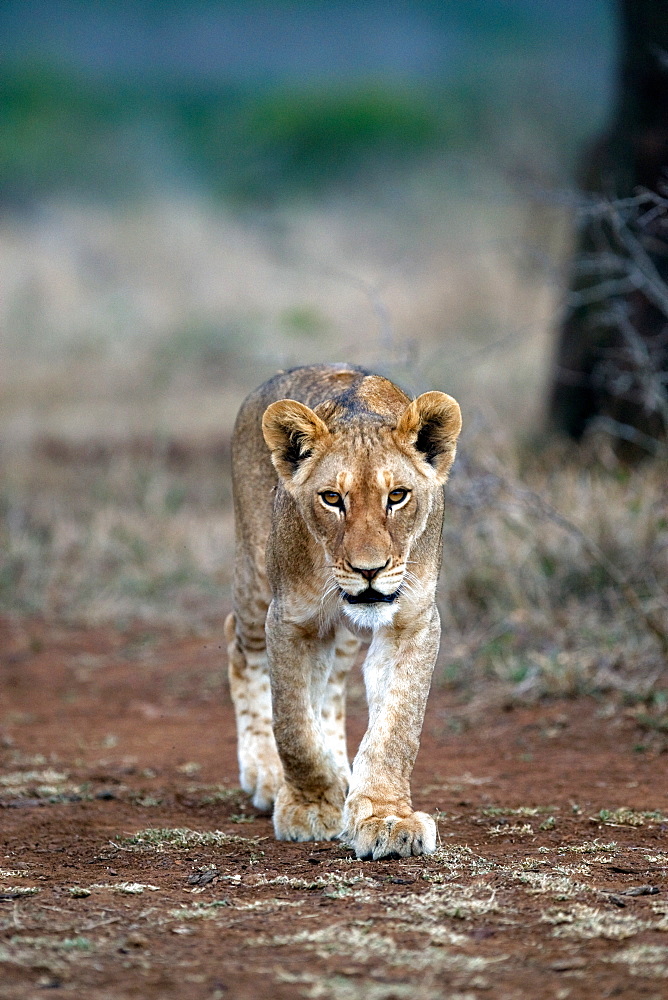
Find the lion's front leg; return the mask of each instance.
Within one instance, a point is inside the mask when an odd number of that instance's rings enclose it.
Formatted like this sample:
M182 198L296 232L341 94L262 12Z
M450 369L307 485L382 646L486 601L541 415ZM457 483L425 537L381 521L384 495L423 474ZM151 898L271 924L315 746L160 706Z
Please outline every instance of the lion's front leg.
M284 780L276 798L273 819L277 839L301 841L333 839L341 832L343 807L348 785L348 774L343 762L333 751L322 723L322 707L334 658L334 635L323 638L306 626L293 625L282 620L278 610L272 605L268 614L266 627L271 674L274 734L282 763Z
M410 779L417 754L430 681L439 646L440 622L435 607L410 628L410 635L391 628L383 629L374 637L364 667L369 707L369 725L353 764L351 784L344 811L344 828L341 839L354 850L358 858L369 857L376 859L392 855L407 856L431 853L436 849L436 825L427 813L413 811L410 790Z

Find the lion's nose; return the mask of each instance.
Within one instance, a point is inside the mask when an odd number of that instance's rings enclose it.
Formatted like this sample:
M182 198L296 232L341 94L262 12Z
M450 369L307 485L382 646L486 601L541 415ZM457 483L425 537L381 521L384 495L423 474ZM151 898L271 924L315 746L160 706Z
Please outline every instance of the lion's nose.
M376 575L388 566L389 559L383 565L375 567L369 568L355 567L357 566L350 565L351 570L360 574L369 581L373 580Z

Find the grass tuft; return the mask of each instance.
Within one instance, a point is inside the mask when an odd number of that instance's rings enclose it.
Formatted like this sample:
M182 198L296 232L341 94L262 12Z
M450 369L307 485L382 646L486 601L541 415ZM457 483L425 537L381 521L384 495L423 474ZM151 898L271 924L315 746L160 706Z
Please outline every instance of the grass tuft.
M147 828L130 835L117 837L117 841L124 846L144 850L154 850L161 851L168 848L181 849L195 847L204 847L213 846L217 847L242 844L256 846L262 838L248 838L233 834L228 834L221 831L197 831L186 828Z

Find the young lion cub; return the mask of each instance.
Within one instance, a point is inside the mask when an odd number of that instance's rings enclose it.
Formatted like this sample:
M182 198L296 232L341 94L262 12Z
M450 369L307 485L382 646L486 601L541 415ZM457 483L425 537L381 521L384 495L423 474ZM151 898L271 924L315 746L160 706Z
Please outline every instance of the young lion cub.
M313 365L277 375L249 396L237 417L232 446L236 539L234 611L226 621L231 692L236 712L241 783L259 809L274 807L273 820L278 839L302 841L339 837L361 857L431 853L436 849L436 828L430 815L412 810L409 782L417 753L430 680L439 645L440 623L434 593L440 564L444 485L454 458L462 420L457 402L443 392L426 392L413 401L387 379L348 365ZM370 721L351 770L346 751L344 703L345 677L355 658L361 639L370 643L364 667Z

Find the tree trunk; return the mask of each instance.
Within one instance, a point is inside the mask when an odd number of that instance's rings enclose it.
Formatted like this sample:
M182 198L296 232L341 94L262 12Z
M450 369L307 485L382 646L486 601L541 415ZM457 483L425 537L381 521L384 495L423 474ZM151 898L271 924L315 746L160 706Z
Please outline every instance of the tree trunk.
M578 440L593 423L616 436L619 451L629 458L664 450L661 441L668 429L668 223L668 0L618 0L621 36L616 99L611 124L584 156L579 183L587 198L578 229L569 285L569 306L559 334L547 413L553 427Z

